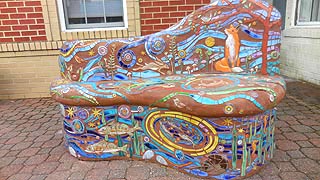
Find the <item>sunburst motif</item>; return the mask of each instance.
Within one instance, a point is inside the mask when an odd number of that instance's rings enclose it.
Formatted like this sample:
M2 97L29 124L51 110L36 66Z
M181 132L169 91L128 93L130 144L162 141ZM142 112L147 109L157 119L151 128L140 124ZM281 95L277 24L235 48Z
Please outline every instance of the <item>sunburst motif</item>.
M95 109L92 110L92 115L93 113L94 117L100 117L101 113L101 110L95 108Z
M74 115L74 111L76 110L72 107L68 107L67 111L66 109L68 116L73 117Z
M90 128L94 128L96 126L95 123L91 122L89 122L88 125Z
M89 51L89 56L94 56L95 54L96 53L92 50Z
M223 124L227 126L229 126L233 124L232 119L227 118L227 119L224 120Z
M239 128L241 129L238 129L239 134L240 133L244 133L245 132L243 128Z

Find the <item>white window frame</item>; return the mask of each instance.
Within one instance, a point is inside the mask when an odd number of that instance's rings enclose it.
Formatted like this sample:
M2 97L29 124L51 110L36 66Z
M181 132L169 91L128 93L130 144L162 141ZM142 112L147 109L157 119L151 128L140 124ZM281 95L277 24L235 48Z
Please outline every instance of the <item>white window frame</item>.
M127 5L126 0L123 0L123 20L124 26L116 27L106 27L100 28L102 27L97 28L91 27L91 29L89 24L87 28L71 29L67 29L66 24L66 18L64 10L63 1L64 0L57 0L57 4L59 17L61 29L62 32L86 32L95 31L114 30L124 30L128 29L128 22L127 9Z
M300 16L299 18L300 14L300 8L301 0L296 0L296 4L295 2L296 5L295 12L296 10L295 15L296 13L295 21L295 25L300 27L302 26L319 27L320 25L320 21L312 22L299 22Z

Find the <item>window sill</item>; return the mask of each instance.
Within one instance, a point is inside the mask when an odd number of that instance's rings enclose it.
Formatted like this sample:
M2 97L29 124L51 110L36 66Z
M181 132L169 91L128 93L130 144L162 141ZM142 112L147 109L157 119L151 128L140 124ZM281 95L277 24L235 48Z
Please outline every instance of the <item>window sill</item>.
M312 25L314 26L303 26L299 25L301 26L291 26L284 30L283 31L283 36L286 37L304 38L319 39L320 39L320 26Z
M125 27L111 27L109 28L98 28L82 29L70 29L62 30L62 32L86 32L101 31L105 31L120 30L126 30L129 28Z
M295 29L304 28L311 28L309 29L315 28L319 28L320 30L320 23L314 23L310 24L298 24L294 26L290 27L293 28L297 28Z

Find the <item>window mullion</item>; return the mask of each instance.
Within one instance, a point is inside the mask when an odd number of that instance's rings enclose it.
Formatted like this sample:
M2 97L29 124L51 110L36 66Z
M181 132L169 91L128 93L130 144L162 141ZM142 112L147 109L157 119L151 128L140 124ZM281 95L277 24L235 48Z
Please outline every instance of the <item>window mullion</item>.
M69 25L69 15L67 9L66 11L67 7L67 2L66 1L68 0L63 0L63 11L65 12L64 16L65 14L65 19L66 27L70 26Z
M103 0L103 7L104 19L104 23L107 23L106 18L105 4L105 0Z
M301 7L301 0L297 0L297 7L296 18L296 22L294 23L298 24L300 21Z
M313 20L314 14L314 8L315 2L316 1L312 0L311 6L311 10L310 14L311 12L310 18L310 22L314 21Z
M87 0L83 0L84 8L85 20L85 24L88 24L87 15L86 1Z
M320 5L319 1L313 1L312 14L312 21L319 21L320 19L319 20L320 16L319 14L320 12L319 7L320 9Z

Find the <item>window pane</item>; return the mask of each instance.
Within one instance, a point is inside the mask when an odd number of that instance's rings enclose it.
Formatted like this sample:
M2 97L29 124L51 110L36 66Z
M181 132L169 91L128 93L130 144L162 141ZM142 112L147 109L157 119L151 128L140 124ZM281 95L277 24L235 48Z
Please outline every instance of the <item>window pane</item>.
M312 6L313 0L300 0L300 8L299 21L302 22L310 22L311 20L312 10Z
M313 5L312 15L312 19L310 20L315 21L320 21L320 1L318 0L314 0Z
M69 24L85 24L85 18L84 5L82 0L65 0L65 8L68 19Z
M273 4L275 8L276 7L279 11L281 13L282 19L282 30L286 29L285 28L286 17L286 13L287 5L286 7L287 1L288 0L273 0Z
M121 0L105 0L105 9L107 22L123 22L123 1Z
M86 0L86 2L85 7L86 5L87 21L89 23L105 23L104 16L104 9L103 0Z
M66 26L68 29L91 28L119 27L124 27L123 8L123 0L62 0L63 2L65 14L66 22Z

